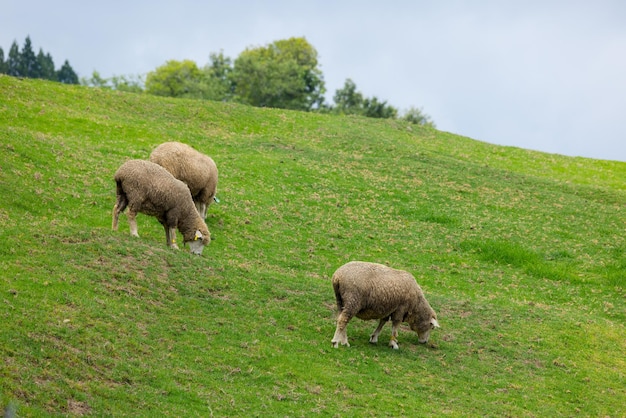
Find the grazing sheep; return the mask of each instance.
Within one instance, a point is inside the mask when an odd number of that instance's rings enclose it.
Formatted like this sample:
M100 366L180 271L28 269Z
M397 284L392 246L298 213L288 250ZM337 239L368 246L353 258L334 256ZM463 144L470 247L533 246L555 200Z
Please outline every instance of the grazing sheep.
M153 162L160 165L170 172L174 177L184 182L188 186L197 209L201 216L206 220L207 210L208 206L212 203L215 198L218 179L218 171L215 162L209 157L197 151L193 148L185 144L178 142L166 142L154 149L149 158Z
M391 268L381 264L358 261L352 261L340 267L333 275L332 282L339 312L336 331L332 340L333 347L337 348L339 343L349 346L346 329L348 323L353 316L364 320L379 319L379 325L371 336L370 343L377 343L379 334L385 323L391 319L392 323L392 333L389 345L398 350L397 336L400 323L407 322L412 330L418 333L418 342L424 343L428 341L431 330L439 327L435 312L428 303L414 277L408 272Z
M136 214L141 213L156 217L165 229L167 245L178 250L175 240L177 227L184 237L184 243L189 243L191 252L200 255L205 245L210 243L210 234L206 225L194 206L188 187L181 181L177 180L166 170L162 167L149 161L139 160L131 160L124 163L117 171L114 176L117 190L117 199L113 211L113 217L112 228L117 231L119 214L128 207L127 217L129 222L131 235L138 237L137 229Z

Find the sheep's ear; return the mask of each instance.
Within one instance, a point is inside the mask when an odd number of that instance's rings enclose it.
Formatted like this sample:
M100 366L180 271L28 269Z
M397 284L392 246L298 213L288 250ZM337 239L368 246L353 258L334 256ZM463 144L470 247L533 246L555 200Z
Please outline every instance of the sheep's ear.
M202 240L203 236L201 232L198 229L195 234L194 240Z
M430 322L434 329L435 328L439 328L440 326L437 320L438 319L433 318L432 317Z

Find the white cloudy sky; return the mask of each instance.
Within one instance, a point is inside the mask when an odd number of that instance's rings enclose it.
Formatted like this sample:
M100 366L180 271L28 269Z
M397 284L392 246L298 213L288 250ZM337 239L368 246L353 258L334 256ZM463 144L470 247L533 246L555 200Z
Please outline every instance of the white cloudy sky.
M350 77L364 95L377 97L402 110L416 106L432 117L440 129L488 142L574 156L626 161L626 1L620 0L465 0L329 0L213 1L111 0L103 2L80 0L4 0L0 8L0 45L7 54L13 40L21 47L29 34L35 50L50 52L58 67L66 58L80 77L89 77L95 69L101 76L146 74L171 59L191 59L201 66L209 62L209 53L221 51L233 60L247 47L263 46L280 39L304 36L317 50L330 101L335 91Z

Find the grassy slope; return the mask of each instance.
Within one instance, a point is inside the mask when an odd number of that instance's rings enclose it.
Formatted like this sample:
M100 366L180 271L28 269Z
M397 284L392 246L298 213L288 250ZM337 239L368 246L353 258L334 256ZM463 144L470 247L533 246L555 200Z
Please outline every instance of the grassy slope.
M0 406L10 404L21 415L125 415L306 416L317 411L329 416L466 416L558 416L563 415L624 416L626 401L626 272L626 163L556 156L487 144L433 130L411 129L401 122L329 116L215 103L162 99L0 76ZM119 232L110 231L110 214L114 201L113 171L127 158L146 158L156 145L167 140L181 140L214 157L220 170L219 204L211 206L207 223L215 239L201 257L165 249L162 227L152 218L139 216L140 239L130 238L124 218ZM375 323L355 320L348 327L351 348L331 349L330 342L334 329L334 299L329 279L336 267L353 258L381 262L413 271L443 324L424 347L406 327L400 332L400 351L387 348L388 327L375 347L367 342Z

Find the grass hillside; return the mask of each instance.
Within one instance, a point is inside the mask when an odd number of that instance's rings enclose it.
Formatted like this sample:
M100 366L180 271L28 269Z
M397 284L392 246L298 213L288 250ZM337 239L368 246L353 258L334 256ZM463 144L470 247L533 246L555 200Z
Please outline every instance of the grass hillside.
M396 121L332 116L209 102L176 100L0 76L0 406L21 416L381 416L626 416L626 163L564 157L493 145ZM151 217L138 215L140 239L130 237L125 216L120 217L120 231L111 231L111 211L115 202L114 171L128 158L146 159L157 144L173 140L185 142L214 158L220 171L218 202L210 207L207 223L214 239L200 257L166 248L163 228ZM335 329L335 302L329 276L349 259L379 262L413 272L442 324L425 346L403 325L397 351L387 347L391 325L386 326L376 346L367 342L377 323L354 319L347 328L351 347L332 348L330 342Z

